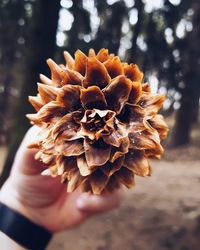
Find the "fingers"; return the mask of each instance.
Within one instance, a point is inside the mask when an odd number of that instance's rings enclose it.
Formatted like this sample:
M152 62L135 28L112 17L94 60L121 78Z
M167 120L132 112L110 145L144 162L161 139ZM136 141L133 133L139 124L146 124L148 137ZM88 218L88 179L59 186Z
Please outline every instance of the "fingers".
M93 195L88 193L84 193L77 199L76 204L77 208L81 211L92 214L105 212L117 207L118 207L122 199L122 193L123 193L122 189L118 189L111 194Z
M35 155L37 152L37 150L35 149L30 149L29 150L28 145L34 141L34 139L39 131L39 128L35 126L34 126L30 128L26 134L18 150L15 157L13 166L11 174L14 172L19 171L25 174L31 175L33 174L37 174L44 170L45 168L44 164L43 164L40 162L35 160Z
M39 161L34 159L36 152L37 154L37 150L33 149L23 148L21 148L17 153L14 161L11 174L15 172L19 172L28 175L35 175L41 173L44 169L45 171L45 166Z
M25 135L20 147L21 149L22 147L25 148L23 147L27 148L28 146L29 145L35 141L37 137L37 135L40 131L41 130L40 128L36 126L32 126L27 132Z

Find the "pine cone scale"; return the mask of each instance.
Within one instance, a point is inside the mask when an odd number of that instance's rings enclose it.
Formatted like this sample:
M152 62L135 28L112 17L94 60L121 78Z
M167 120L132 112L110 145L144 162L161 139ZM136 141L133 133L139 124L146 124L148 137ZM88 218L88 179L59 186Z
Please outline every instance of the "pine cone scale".
M85 89L81 89L81 93L80 96L81 102L84 107L84 108L89 109L97 108L98 109L105 109L107 107L107 103L104 95L100 88L96 86L92 86Z

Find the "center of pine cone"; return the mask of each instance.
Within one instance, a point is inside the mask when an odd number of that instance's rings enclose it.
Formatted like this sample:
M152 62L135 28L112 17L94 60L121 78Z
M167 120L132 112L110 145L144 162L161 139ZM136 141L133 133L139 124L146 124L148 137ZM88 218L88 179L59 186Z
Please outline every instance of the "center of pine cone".
M91 140L98 140L103 136L109 135L113 132L114 128L114 126L115 112L108 110L102 110L95 109L91 110L87 110L86 109L85 114L81 121L82 131L83 135L87 137Z
M104 117L103 119L97 115L94 117L88 117L88 122L87 120L86 126L89 130L90 131L94 131L96 132L101 129L104 128L104 127L106 123Z

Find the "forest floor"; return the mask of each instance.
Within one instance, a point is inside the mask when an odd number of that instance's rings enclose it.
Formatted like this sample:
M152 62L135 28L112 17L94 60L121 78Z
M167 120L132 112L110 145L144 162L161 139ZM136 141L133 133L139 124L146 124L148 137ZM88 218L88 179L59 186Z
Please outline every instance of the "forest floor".
M174 161L169 161L153 162L153 173L152 177L140 178L136 178L136 188L126 191L126 195L124 200L119 208L107 214L92 218L85 224L78 228L70 231L58 234L54 239L47 250L142 250L200 250L200 244L200 160L187 160L181 161L178 160Z
M140 177L136 178L136 188L126 191L124 200L119 208L107 214L92 218L80 227L66 232L61 233L56 235L47 250L146 250L200 250L200 140L199 125L193 129L192 138L192 142L189 146L172 149L167 149L162 161L158 162L152 162L153 169L153 173L151 177L142 178Z

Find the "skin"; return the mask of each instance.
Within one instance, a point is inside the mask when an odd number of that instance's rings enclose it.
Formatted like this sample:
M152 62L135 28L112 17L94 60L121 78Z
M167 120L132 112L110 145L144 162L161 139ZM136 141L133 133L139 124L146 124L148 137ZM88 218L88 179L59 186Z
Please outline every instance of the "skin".
M40 174L46 167L40 162L35 160L34 156L37 150L33 149L28 149L27 147L34 139L38 131L38 127L32 127L27 133L18 150L15 158L10 176L0 191L0 201L15 210L19 212L34 222L42 226L51 232L54 233L72 228L83 223L88 218L93 215L106 212L117 207L120 203L122 196L122 190L117 190L111 194L94 195L87 193L81 193L80 189L72 193L66 193L66 184L61 184L60 177L53 178L49 176L43 176ZM16 248L5 248L8 249L18 249Z

